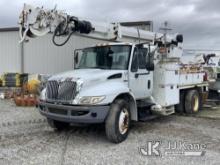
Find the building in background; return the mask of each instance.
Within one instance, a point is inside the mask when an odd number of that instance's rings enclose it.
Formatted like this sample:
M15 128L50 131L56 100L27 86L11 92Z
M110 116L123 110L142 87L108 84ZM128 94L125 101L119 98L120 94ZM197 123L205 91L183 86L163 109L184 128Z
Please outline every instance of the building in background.
M22 44L19 44L19 37L18 28L1 28L0 31L0 74L7 72L17 72L30 73L49 74L53 74L73 69L73 57L75 49L87 47L104 41L75 36L72 36L69 42L65 45L61 47L55 46L52 42L52 33L45 36L30 40Z

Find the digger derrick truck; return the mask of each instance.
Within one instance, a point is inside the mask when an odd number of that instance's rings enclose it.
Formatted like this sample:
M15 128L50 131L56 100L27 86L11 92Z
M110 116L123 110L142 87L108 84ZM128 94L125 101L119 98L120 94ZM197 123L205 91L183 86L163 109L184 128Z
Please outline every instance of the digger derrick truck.
M19 21L21 42L31 38L45 35L49 33L53 33L52 42L58 46L62 46L68 41L71 36L77 35L81 37L85 37L104 40L103 41L107 42L79 50L75 50L75 69L70 71L52 76L48 81L39 98L39 112L47 118L50 126L57 129L61 129L68 126L71 123L105 123L106 137L114 143L119 143L125 140L128 136L130 125L132 121L146 121L150 118L160 115L166 116L176 112L193 114L198 112L202 108L202 104L207 93L207 82L204 76L203 67L195 65L182 65L180 61L183 52L182 48L183 36L179 34L170 35L152 32L130 27L124 27L119 23L104 24L80 20L76 17L70 16L63 12L55 9L49 10L28 5L24 5ZM66 40L62 43L57 43L56 38L62 38Z

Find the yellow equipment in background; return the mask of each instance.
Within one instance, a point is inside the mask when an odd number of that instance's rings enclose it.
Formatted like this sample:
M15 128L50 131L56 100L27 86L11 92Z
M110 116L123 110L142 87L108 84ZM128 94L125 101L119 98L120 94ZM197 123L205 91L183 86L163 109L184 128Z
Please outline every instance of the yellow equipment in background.
M0 87L2 87L2 77L0 77Z
M40 85L40 81L37 79L30 79L32 80L28 80L27 85L28 94L29 93L34 94L38 94L38 90Z
M2 80L2 86L5 87L21 87L21 74L17 73L5 73L4 75L3 73Z

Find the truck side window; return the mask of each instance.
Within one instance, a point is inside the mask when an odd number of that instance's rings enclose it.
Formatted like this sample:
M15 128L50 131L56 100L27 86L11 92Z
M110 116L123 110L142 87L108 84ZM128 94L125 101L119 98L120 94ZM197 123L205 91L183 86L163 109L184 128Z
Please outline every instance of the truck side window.
M138 70L138 52L137 48L135 48L133 56L131 68L131 72L137 72Z
M142 49L139 49L138 53L139 51L138 55L139 67L139 69L146 69L146 61L147 49L145 48L140 48Z

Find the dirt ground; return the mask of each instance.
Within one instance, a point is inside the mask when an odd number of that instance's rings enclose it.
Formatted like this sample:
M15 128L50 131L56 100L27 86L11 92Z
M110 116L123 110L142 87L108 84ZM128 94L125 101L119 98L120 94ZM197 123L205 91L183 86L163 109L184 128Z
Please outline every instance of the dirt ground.
M187 116L173 115L156 119L146 122L134 122L127 140L119 144L112 144L106 139L103 125L75 126L60 132L55 131L48 126L45 118L41 116L35 108L18 108L10 101L0 100L0 165L15 164L49 164L58 165L81 164L139 164L188 164L219 164L220 160L220 116L220 107L215 104L206 105L202 113L196 116ZM168 143L174 143L177 142L185 142L189 144L200 144L205 145L204 156L187 156L179 155L173 156L164 154ZM147 145L149 141L161 141L160 152L161 156L147 156L140 152L140 148Z

